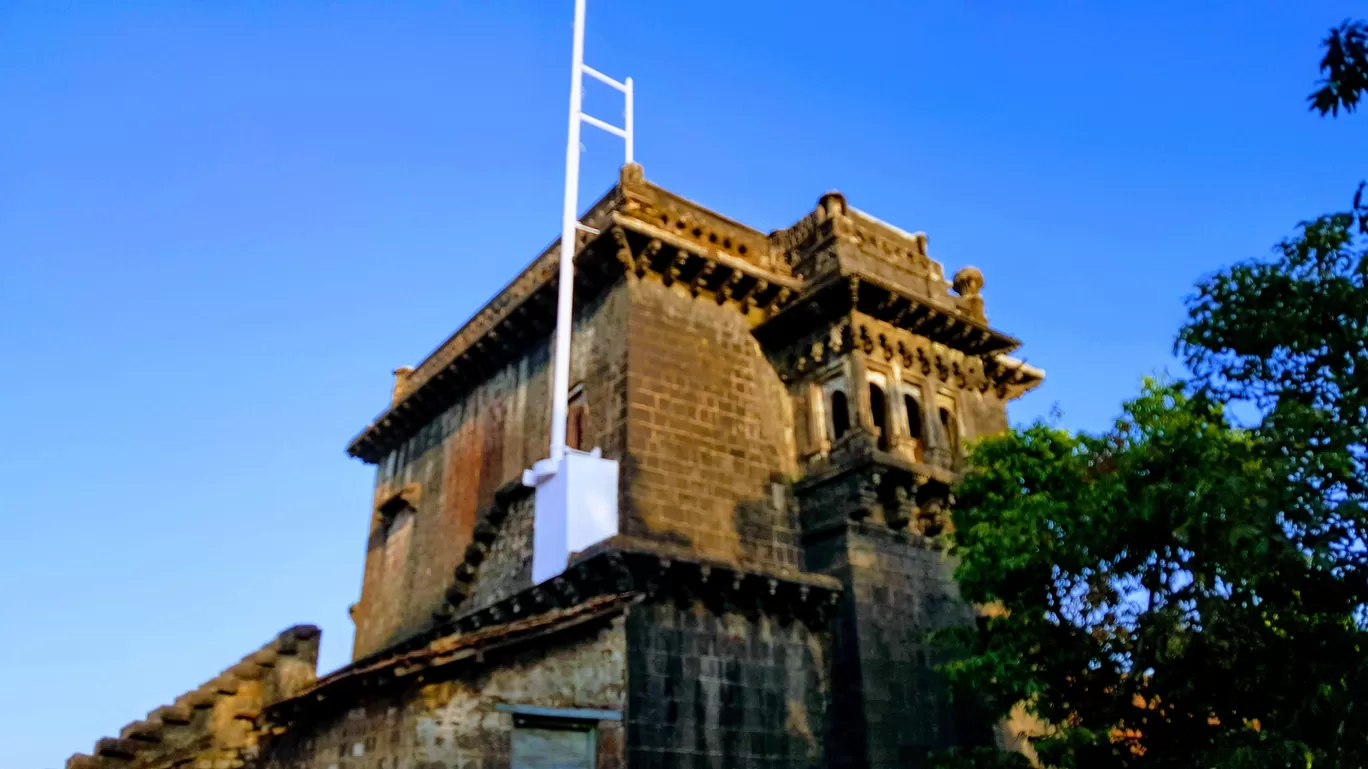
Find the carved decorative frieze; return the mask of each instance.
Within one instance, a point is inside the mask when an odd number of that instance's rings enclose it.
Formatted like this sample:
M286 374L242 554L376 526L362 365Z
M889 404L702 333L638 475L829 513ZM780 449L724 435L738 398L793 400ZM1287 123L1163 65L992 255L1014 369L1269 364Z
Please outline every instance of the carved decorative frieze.
M998 362L999 356L969 354L885 322L859 315L852 318L841 318L828 328L812 331L791 343L786 350L771 353L771 359L782 380L788 382L806 381L812 373L833 357L853 348L874 361L899 364L902 369L963 389L982 392L1012 383L1021 374Z
M757 324L783 308L796 297L801 286L794 278L766 271L749 261L720 255L714 250L704 249L650 223L615 213L611 233L617 249L618 259L636 279L658 279L667 286L681 285L694 297L707 296L719 305L730 304Z
M944 532L949 524L950 483L954 476L929 466L910 465L890 456L872 452L860 459L837 462L797 482L793 488L805 537L819 537L826 531L853 521L882 526L932 538Z
M850 275L838 280L828 280L823 286L810 288L786 310L778 313L755 331L762 342L771 347L787 347L798 337L841 316L857 313L972 356L988 356L1008 352L1019 346L1019 341L986 326L957 303L966 301L964 297L947 297L936 301L913 295L862 275Z
M624 177L621 213L627 217L665 232L687 244L684 248L708 255L725 255L747 263L757 268L783 276L792 276L791 268L786 261L775 256L769 240L760 232L702 207L675 194L643 181L639 165L631 171L632 178Z

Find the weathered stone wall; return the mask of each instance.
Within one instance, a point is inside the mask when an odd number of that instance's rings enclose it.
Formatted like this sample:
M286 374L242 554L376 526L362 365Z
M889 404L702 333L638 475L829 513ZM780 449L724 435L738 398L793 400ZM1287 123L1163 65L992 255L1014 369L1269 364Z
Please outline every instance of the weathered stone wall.
M672 601L634 606L627 623L629 701L627 741L630 764L635 769L663 769L667 767L759 767L781 769L824 766L823 741L827 721L830 674L829 635L795 620L781 621L767 614L748 616L735 610L715 611L699 603L681 607Z
M205 684L177 698L172 704L158 707L141 720L126 725L117 736L99 739L92 754L76 754L67 761L67 769L166 769L170 767L241 767L254 753L257 737L253 722L264 708L299 694L313 685L321 631L313 626L295 626Z
M422 630L440 605L470 542L478 511L491 502L496 490L520 477L522 471L548 452L550 414L550 339L530 346L521 358L481 383L396 450L378 468L375 496L376 506L405 486L415 485L420 489L415 510L394 516L372 515L361 599L353 612L357 627L353 656L358 659ZM571 365L571 382L584 382L589 412L589 437L610 457L620 457L624 443L626 330L629 298L622 282L577 310Z
M496 537L489 548L488 556L478 568L470 598L460 606L461 611L488 606L531 586L533 529L535 510L535 495L528 494L510 505Z
M837 659L832 706L836 714L829 737L833 767L847 766L877 769L920 766L930 750L966 744L983 743L991 738L987 727L978 728L969 716L951 704L945 682L934 669L945 660L927 637L935 629L973 621L972 609L960 599L951 558L927 538L874 525L853 522L822 540L809 543L807 555L810 567L839 578L846 587L841 606L835 654Z
M625 490L622 529L625 534L684 545L703 556L763 567L796 570L800 568L797 527L784 502L781 482L796 470L790 398L737 309L651 280L630 283L631 308L627 354L629 402L626 457L622 469Z
M261 769L507 769L515 716L495 709L499 703L557 708L622 710L626 701L625 622L621 616L587 631L567 632L544 644L510 656L489 652L482 662L449 671L431 670L425 680L402 689L376 690L340 709L321 702L310 719L297 722L284 734L264 744ZM625 766L622 721L600 721L598 728L598 769L619 769Z

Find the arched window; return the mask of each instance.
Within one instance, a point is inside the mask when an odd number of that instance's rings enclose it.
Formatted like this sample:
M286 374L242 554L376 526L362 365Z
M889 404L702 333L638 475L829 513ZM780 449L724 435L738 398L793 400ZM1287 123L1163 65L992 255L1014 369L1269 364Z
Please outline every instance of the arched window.
M850 422L847 398L844 392L840 390L834 390L831 394L831 414L833 434L833 440L839 440L849 431Z
M869 399L874 425L878 431L878 447L883 450L888 450L890 437L887 422L887 406L884 391L879 385L873 383L869 384Z
M907 392L903 398L910 438L912 439L912 444L915 461L922 462L922 451L924 443L922 411L920 401L913 395Z
M957 457L959 452L959 438L958 427L953 413L947 407L941 407L938 411L946 442L946 447L949 451L952 457Z

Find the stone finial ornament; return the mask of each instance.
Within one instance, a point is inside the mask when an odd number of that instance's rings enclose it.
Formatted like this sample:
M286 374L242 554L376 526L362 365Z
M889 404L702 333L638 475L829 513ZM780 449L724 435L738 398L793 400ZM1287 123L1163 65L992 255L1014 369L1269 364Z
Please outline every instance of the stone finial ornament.
M967 298L978 297L984 284L984 279L981 271L977 267L967 266L957 271L953 279L953 285L956 292L961 296Z
M846 197L838 191L833 190L823 195L819 200L818 207L824 214L826 219L834 218L838 216L843 216L848 214L848 205Z
M644 182L644 172L642 166L636 163L632 162L623 165L620 169L620 184L624 186L633 185L638 185Z
M983 299L980 292L985 282L982 273L978 268L967 266L958 271L954 276L953 283L954 290L961 298L961 306L975 319L981 322L986 322Z
M924 257L928 257L928 235L924 232L919 231L913 234L913 237L917 245L919 254Z

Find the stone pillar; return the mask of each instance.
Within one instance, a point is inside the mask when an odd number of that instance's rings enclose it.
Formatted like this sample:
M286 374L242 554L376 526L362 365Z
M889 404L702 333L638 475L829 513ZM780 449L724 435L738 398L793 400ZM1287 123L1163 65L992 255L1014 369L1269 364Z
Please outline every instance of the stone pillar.
M403 366L393 370L394 380L392 394L392 406L398 404L409 393L409 381L414 371L412 367Z

